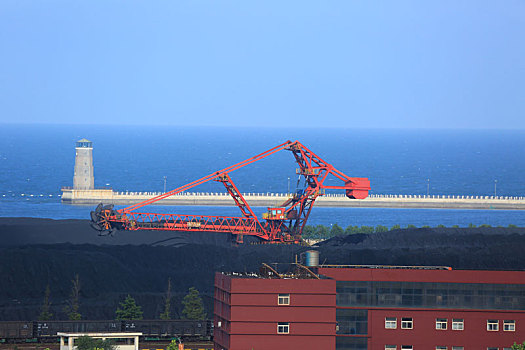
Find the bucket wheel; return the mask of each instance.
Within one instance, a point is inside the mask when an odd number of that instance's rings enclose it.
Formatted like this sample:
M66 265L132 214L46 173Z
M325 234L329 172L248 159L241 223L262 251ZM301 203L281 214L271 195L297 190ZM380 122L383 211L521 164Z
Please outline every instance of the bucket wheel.
M101 202L90 214L91 218L91 227L98 231L100 236L112 235L113 231L117 229L111 221L110 218L114 218L118 215L117 211L113 210L114 206L113 204L104 206Z

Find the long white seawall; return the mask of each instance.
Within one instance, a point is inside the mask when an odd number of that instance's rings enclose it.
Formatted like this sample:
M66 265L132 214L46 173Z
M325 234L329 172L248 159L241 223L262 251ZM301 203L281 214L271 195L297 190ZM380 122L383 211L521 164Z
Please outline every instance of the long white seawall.
M455 209L492 209L525 210L525 197L463 196L448 196L398 195L371 195L363 200L349 199L344 194L327 194L318 198L314 205L318 207L367 207L390 208L432 208ZM121 205L129 205L141 202L161 194L152 192L115 192L110 189L88 190L76 190L68 188L63 188L62 202L73 204L95 204L99 203ZM233 206L235 201L226 193L199 193L185 192L154 203L158 205L183 205L206 206ZM270 207L280 206L290 196L286 194L274 193L242 193L246 200L251 206Z

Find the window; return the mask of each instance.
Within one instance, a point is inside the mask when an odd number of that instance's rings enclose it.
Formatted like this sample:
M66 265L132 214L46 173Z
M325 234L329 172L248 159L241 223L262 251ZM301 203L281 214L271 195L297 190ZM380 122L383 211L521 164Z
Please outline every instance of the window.
M462 308L460 309L521 310L525 307L525 284L496 284L474 283L441 283L419 282L351 281L338 281L336 285L337 293L337 305L341 307L345 306L366 308L380 306L400 308L408 307L415 308L436 308L436 306L453 309Z
M385 345L385 350L397 350L397 346L395 345Z
M277 333L280 334L289 334L289 323L279 322L277 326Z
M502 329L505 331L515 331L515 320L504 320L503 323L504 328Z
M409 345L402 345L401 348L403 350L413 350L413 346Z
M368 333L368 310L346 309L336 309L336 318L337 324L339 328L336 334L362 334L364 335Z
M446 350L448 349L447 346L436 346L435 349L438 350Z
M396 329L397 327L397 318L393 317L386 317L385 320L385 329Z
M462 346L452 346L452 350L464 350L464 347Z
M413 319L411 318L402 318L401 323L401 328L404 329L413 329Z
M452 322L452 330L464 330L464 319L453 319Z
M435 326L437 330L446 330L447 328L447 319L436 319L436 326Z
M290 303L290 294L279 294L278 297L278 305L289 305Z
M334 338L336 338L335 345L335 349L342 349L362 350L366 350L368 349L367 345L368 341L366 337L342 337L338 336Z
M488 347L487 350L499 350L499 348L495 347Z
M497 320L487 320L487 331L498 331L499 329L499 321Z

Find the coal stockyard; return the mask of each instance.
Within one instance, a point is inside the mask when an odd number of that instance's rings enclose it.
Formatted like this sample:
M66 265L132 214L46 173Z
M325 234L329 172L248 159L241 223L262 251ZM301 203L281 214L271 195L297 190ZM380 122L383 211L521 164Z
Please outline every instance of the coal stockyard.
M311 247L295 244L283 245L236 243L229 234L208 232L132 231L117 231L114 236L99 237L86 220L58 220L27 218L0 218L0 273L5 279L0 286L0 321L21 321L36 320L40 312L46 286L50 285L51 310L56 320L68 319L62 310L71 290L71 281L77 273L81 282L80 311L84 320L114 320L117 306L127 294L131 294L144 311L144 319L158 319L161 312L168 278L172 280L172 318L181 318L181 300L191 286L197 288L203 298L208 318L213 314L213 283L215 271L257 271L262 262L289 263ZM394 265L416 265L449 266L455 269L508 270L525 270L522 252L525 242L525 229L516 227L498 228L479 227L475 228L407 228L378 233L343 235L319 243L320 264Z

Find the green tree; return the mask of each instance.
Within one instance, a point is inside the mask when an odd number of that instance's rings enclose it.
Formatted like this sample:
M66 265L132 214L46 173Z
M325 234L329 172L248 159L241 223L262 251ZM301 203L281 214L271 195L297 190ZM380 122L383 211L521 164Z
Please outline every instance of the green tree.
M346 227L345 232L346 235L354 234L358 233L358 228L359 227L350 225Z
M180 339L177 336L175 340L174 338L167 347L166 350L178 350L179 348L177 342L182 343Z
M391 227L391 230L396 230L401 229L401 226L398 224L394 225Z
M344 234L344 232L343 228L336 223L334 224L333 224L330 231L330 235L333 237L338 236L340 236Z
M178 350L177 340L175 339L173 339L167 347L166 350Z
M106 340L99 339L95 339L91 337L87 336L81 336L74 341L74 344L77 348L77 350L114 350L116 347L114 343L111 339L104 339Z
M69 320L81 320L81 315L79 312L79 303L80 285L79 276L77 273L72 281L72 287L70 297L67 301L67 304L64 309L66 313Z
M472 223L469 223L468 227L471 228L476 228L476 225Z
M416 225L410 224L408 226L407 224L407 229L415 229L418 227L414 226Z
M388 227L381 225L377 225L375 228L375 233L386 232L388 231Z
M517 344L515 341L514 343L511 347L512 350L525 350L525 341L521 344Z
M168 285L165 298L164 312L160 314L160 319L165 320L170 320L171 318L170 312L171 304L171 278L168 278Z
M326 226L322 225L317 225L316 228L316 238L329 238L329 230Z
M508 227L509 228L517 228L517 226L513 224L509 224Z
M50 304L51 306L50 299L50 286L51 285L47 284L45 292L44 301L42 305L41 312L38 318L41 321L48 321L52 319L53 315L50 310Z
M128 294L124 301L120 303L120 305L116 311L116 320L140 320L143 318L143 314L141 306L137 305L135 299Z
M303 230L302 236L309 239L314 237L316 231L314 227L310 225L306 225Z
M183 298L182 303L184 307L182 313L182 314L185 319L196 320L204 320L206 317L206 312L205 314L203 303L198 291L195 287L190 287L187 295Z
M375 230L373 226L368 226L364 225L366 226L361 226L359 230L360 232L361 233L366 234L370 234L374 233L374 229Z
M435 227L439 228L446 228L446 226L442 224L440 224Z

